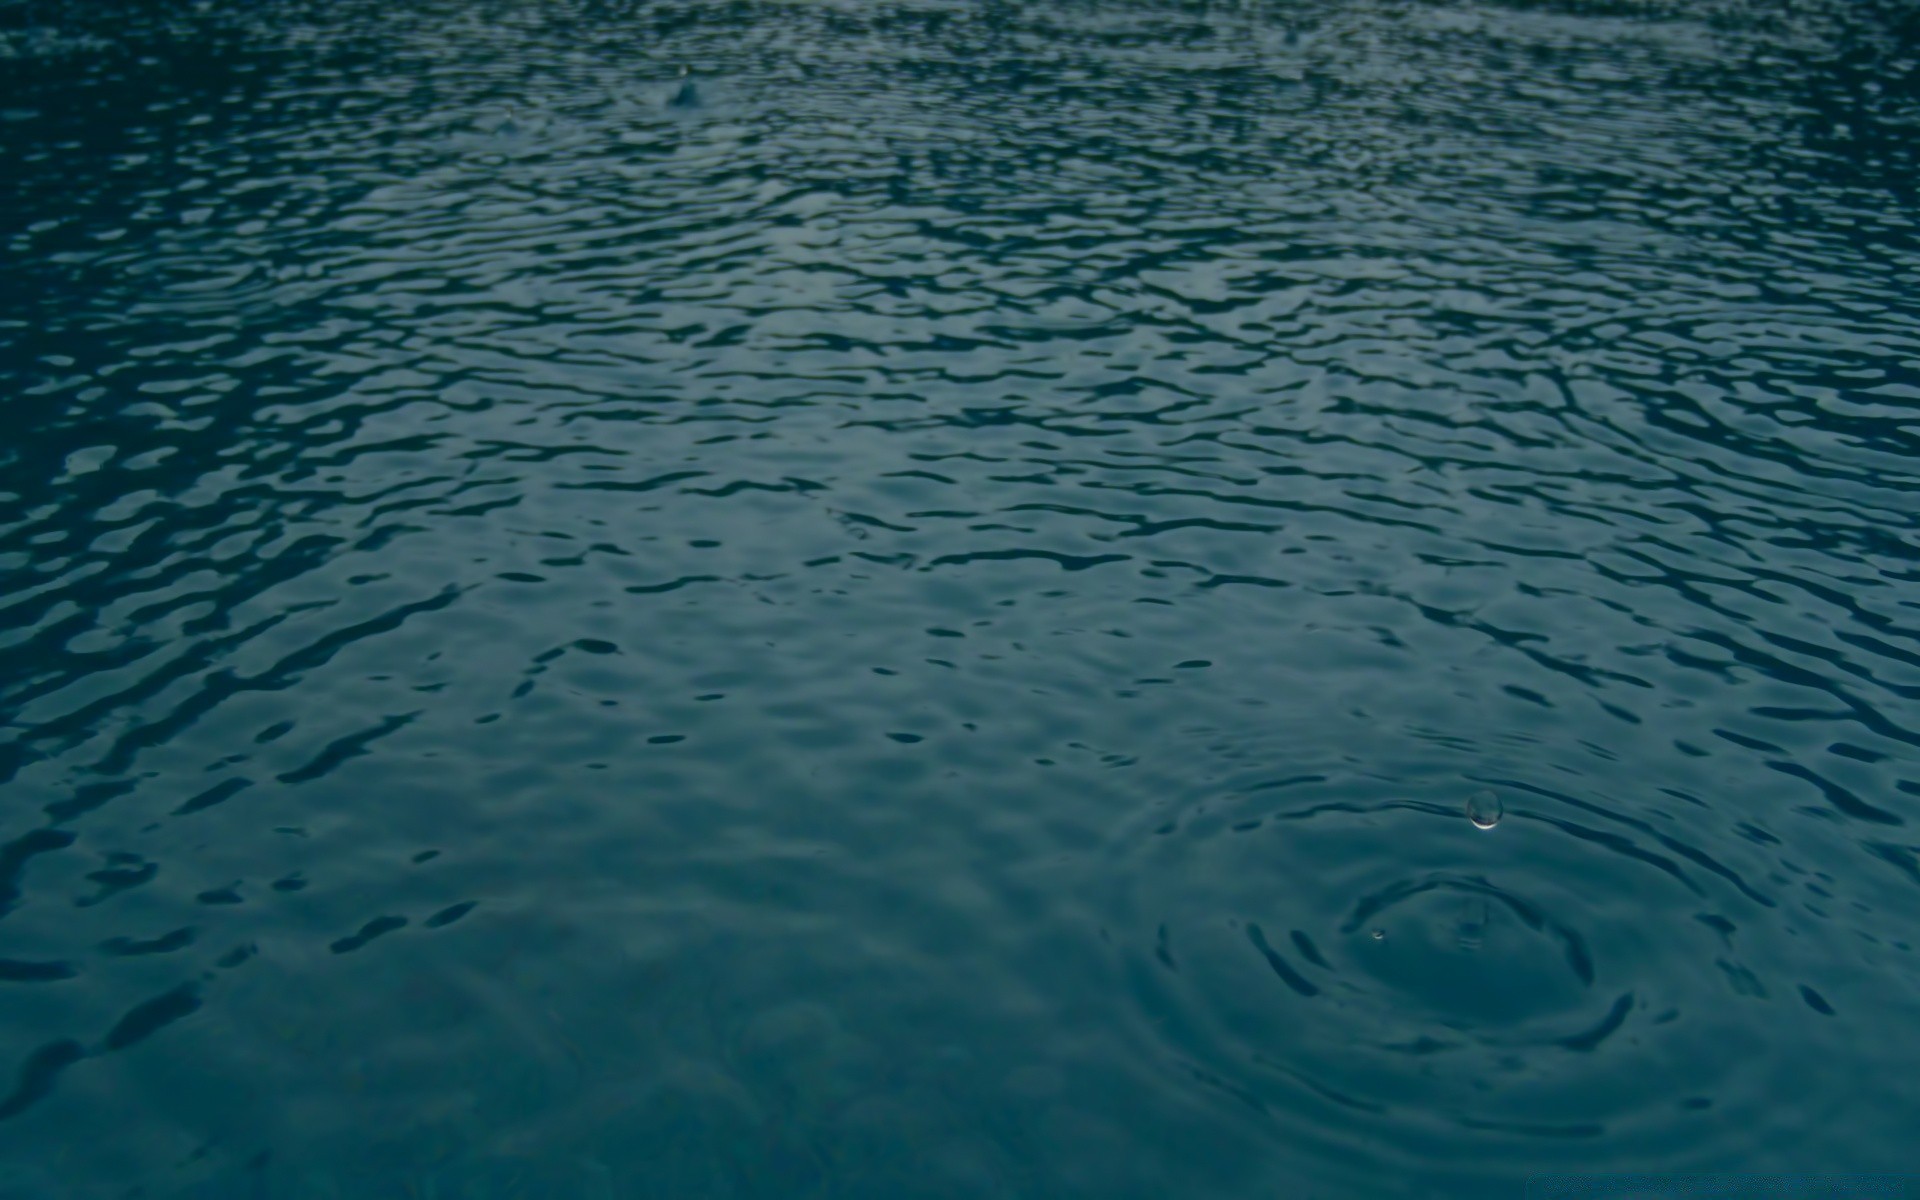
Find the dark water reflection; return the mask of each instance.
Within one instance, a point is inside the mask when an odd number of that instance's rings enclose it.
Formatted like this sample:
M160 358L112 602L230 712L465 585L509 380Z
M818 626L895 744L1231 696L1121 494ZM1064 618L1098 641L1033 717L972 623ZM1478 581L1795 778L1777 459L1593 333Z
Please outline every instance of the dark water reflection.
M1916 446L1920 444L1920 20L1906 3L779 4L15 2L0 8L0 1056L0 1194L31 1196L1498 1196L1539 1170L1911 1170L1920 1044ZM1482 789L1505 807L1491 830L1466 819Z

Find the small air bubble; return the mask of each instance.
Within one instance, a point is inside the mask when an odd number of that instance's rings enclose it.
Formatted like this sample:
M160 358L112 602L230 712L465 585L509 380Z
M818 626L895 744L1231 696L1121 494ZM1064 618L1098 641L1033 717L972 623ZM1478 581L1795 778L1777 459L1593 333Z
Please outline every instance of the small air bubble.
M1467 814L1472 823L1478 828L1484 830L1491 829L1498 824L1503 814L1502 804L1494 792L1487 790L1481 790L1473 794L1467 801Z
M1371 931L1371 937L1377 941L1386 939L1386 931L1382 928L1376 928Z

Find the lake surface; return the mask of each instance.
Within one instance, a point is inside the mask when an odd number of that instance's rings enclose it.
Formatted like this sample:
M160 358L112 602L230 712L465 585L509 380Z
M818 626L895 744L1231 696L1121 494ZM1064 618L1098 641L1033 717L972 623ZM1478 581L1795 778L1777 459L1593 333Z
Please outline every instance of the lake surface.
M0 1197L1513 1198L1541 1171L1909 1171L1920 1160L1920 8L1893 0L948 4L14 0L0 14Z

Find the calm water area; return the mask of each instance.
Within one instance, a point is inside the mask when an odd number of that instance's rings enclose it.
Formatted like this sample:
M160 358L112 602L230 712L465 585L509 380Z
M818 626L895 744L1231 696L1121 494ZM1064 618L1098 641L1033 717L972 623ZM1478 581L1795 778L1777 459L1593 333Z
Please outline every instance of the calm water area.
M1920 4L1905 0L703 0L0 0L0 1199L1519 1200L1536 1172L1920 1172Z

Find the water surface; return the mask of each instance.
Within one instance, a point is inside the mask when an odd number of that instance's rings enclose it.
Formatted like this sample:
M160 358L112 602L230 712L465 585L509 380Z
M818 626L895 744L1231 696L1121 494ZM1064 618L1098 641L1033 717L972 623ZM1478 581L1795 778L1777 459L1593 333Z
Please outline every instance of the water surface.
M1920 203L1920 23L1895 0L931 4L14 0L0 15L0 1195L43 1197L1497 1197L1540 1170L1909 1170L1920 1101L1920 768Z

